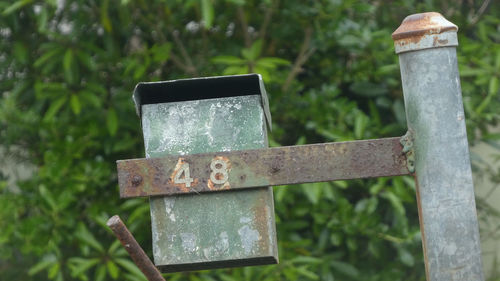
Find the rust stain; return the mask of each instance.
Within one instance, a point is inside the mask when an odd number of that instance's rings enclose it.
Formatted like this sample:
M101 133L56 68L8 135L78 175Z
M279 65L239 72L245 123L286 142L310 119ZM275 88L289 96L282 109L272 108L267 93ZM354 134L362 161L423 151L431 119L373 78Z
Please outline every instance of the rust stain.
M416 43L420 42L422 38L426 35L435 34L439 34L450 30L457 31L458 27L452 23L446 20L441 14L434 12L430 12L428 13L422 13L409 16L405 18L400 26L396 30L392 35L392 39L396 41L399 45L406 45L412 43Z
M281 171L284 165L284 152L282 152L277 155L277 156L273 158L271 165L270 173L273 174L275 174Z
M438 42L440 45L444 45L448 44L449 41L446 39L441 39L443 40L438 40Z
M418 180L416 174L413 174L414 180L415 180L416 192L417 205L418 209L418 213L420 228L422 239L422 243L424 259L426 276L426 280L430 280L429 269L429 265L428 258L426 241L425 236L425 232L423 218L421 203L420 193Z
M266 242L269 236L268 221L270 218L272 212L269 208L265 203L267 201L263 197L259 197L258 201L251 210L255 215L253 221L259 233L259 238L258 243L260 248L262 252L268 252L270 245ZM266 189L270 187L264 187Z
M439 46L448 44L449 41L446 39L438 39L438 37L434 37L433 42L433 47L437 47Z
M412 174L408 171L407 164L406 166L407 161L405 153L403 151L403 146L399 141L393 143L392 152L393 161L394 169L400 168L403 174Z
M152 176L151 174L145 175L146 179L141 174L139 165L135 163L127 161L117 161L118 172L119 182L120 185L124 184L130 188L124 190L120 190L120 195L123 199L124 197L137 196L147 196L147 192L144 187L145 181L148 181L148 177Z
M131 180L132 186L136 187L139 186L142 182L142 177L139 175L134 175Z

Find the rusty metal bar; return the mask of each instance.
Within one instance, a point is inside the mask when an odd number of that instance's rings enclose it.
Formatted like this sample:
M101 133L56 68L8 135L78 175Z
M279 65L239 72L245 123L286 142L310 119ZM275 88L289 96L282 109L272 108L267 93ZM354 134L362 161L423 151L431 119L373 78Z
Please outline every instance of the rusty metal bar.
M417 199L427 279L429 281L484 281L482 267L479 234L471 169L456 52L458 28L438 13L424 13L408 16L393 34L396 52L399 56L404 97L408 126L407 142L405 146L409 147L415 158L415 176L417 184Z
M404 175L409 174L399 138L391 138L283 147L238 151L234 151L158 158L123 160L117 161L119 186L121 198L207 192L267 186L364 178Z
M107 225L113 232L127 251L131 257L134 262L138 267L144 274L146 278L150 281L165 281L161 274L151 261L122 221L118 215L115 215L108 220Z

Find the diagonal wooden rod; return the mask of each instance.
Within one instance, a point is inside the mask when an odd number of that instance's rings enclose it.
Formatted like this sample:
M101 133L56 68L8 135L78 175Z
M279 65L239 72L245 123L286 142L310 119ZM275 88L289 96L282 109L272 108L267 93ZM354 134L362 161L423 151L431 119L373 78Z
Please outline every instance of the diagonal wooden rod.
M166 281L163 277L159 271L151 261L144 251L127 228L118 215L115 215L108 220L107 225L113 232L129 254L134 262L143 273L149 281Z

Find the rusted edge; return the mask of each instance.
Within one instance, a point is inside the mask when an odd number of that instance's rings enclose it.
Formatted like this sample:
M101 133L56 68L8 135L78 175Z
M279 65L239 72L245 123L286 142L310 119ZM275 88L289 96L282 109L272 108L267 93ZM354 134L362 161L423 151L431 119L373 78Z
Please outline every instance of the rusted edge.
M419 41L419 38L427 34L439 34L448 31L458 31L458 27L443 17L440 13L434 12L423 13L415 14L408 16L404 19L402 23L392 34L392 39L397 40L409 38Z
M121 198L168 195L194 193L211 192L276 185L287 185L291 184L389 176L406 175L410 174L406 165L406 157L403 152L399 137L393 138L294 146L188 155L157 158L122 160L117 161L118 177ZM183 163L183 169L179 168L179 163Z
M443 17L440 13L434 12L430 12L426 13L423 13L411 15L405 18L400 26L393 32L392 37L395 43L396 53L431 48L451 46L457 46L458 42L456 36L456 32L458 31L458 27Z
M419 222L422 238L421 236L422 242L422 244L424 260L425 266L426 280L430 280L429 268L429 264L427 250L427 241L425 235L425 227L423 219L421 200L420 193L420 189L418 179L416 174L413 174L414 182L415 180L416 194L417 205L418 211Z
M115 215L107 221L107 225L113 232L129 254L134 262L143 273L149 281L166 281L161 274L151 261L144 251L137 242L133 236L122 221L118 215Z

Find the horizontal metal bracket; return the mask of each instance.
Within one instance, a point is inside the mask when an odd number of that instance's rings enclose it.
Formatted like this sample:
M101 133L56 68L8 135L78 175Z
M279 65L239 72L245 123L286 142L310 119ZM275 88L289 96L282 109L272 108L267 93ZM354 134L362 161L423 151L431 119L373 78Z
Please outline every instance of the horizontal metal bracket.
M121 160L117 161L118 177L121 198L182 194L220 191L267 186L283 185L303 183L403 175L411 174L409 173L399 137L380 139L293 146L239 151L235 151L141 159Z

